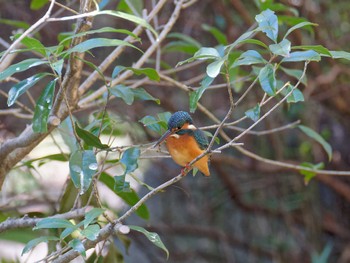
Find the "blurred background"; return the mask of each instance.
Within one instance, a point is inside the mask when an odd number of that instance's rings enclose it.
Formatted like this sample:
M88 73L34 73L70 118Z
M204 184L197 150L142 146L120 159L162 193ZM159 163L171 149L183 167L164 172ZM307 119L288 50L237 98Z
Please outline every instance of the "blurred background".
M211 162L211 176L207 178L199 174L194 177L190 175L146 202L151 218L145 221L134 215L127 220L127 224L140 225L151 231L158 233L170 253L169 262L308 262L317 263L330 262L345 263L350 261L350 183L348 178L325 175L317 175L307 185L300 173L254 160L230 148L221 154L214 155ZM177 63L191 56L198 48L196 42L203 46L213 47L226 42L231 43L255 24L255 16L267 7L276 11L283 30L302 18L319 25L313 29L295 31L288 37L293 45L322 45L331 50L349 51L350 31L350 2L338 0L292 0L286 1L200 0L182 12L172 31L160 48L162 70L173 69ZM248 134L241 139L246 149L266 158L297 164L305 162L316 163L323 162L327 170L350 170L350 70L348 61L323 58L320 63L310 63L307 73L307 84L301 88L306 102L284 105L256 127L256 131L268 130L297 121L318 131L332 146L333 158L330 163L322 147L295 129L264 135ZM0 206L0 217L3 222L8 216L19 217L25 214L42 216L61 211L62 197L67 185L68 163L63 160L50 160L44 163L24 162L50 154L70 153L61 131L57 131L40 145L8 177L1 193ZM118 145L147 143L155 140L160 136L138 122L143 116L189 109L188 94L168 82L156 82L144 81L143 87L153 96L160 99L161 104L135 101L130 107L119 99L111 99L107 110L115 121L115 140ZM45 13L46 8L35 10L30 8L31 1L0 1L1 51L5 50L10 36L23 30L22 21L30 25ZM115 239L117 249L123 254L125 262L166 262L165 252L151 244L142 234L133 232L129 235L130 243L128 253L120 240ZM170 159L140 159L140 177L145 183L154 187L177 175L181 168ZM33 238L33 232L29 229L0 233L0 255L2 262L25 261L16 253L3 250L12 240L11 249L18 243L24 244ZM224 118L229 106L226 87L208 89L199 102L220 119ZM19 119L15 116L1 114L0 119L0 140L5 140L20 133L32 119ZM205 63L197 63L184 70L172 73L171 77L193 88L199 87L206 67ZM74 29L69 22L46 24L37 35L45 45L57 45L59 36ZM99 185L103 203L120 216L127 208L113 192ZM131 29L130 23L99 15L94 21L94 29L106 26ZM232 120L240 118L246 110L254 106L262 92L257 90L250 93L242 105L234 111ZM141 55L132 49L127 49L114 65L130 66ZM112 48L95 49L87 59L97 65L111 52ZM78 121L87 125L99 107L94 107L74 113ZM169 0L158 17L158 26L163 25L169 19L174 7L173 2ZM102 1L105 9L130 11L126 1L112 1ZM192 116L197 127L214 124L202 111L198 110ZM7 98L2 94L8 92L12 83L1 83L0 107L5 110ZM233 86L236 97L249 85L243 80ZM151 10L155 1L140 1L136 8ZM144 51L151 44L145 33L139 46ZM38 97L43 87L39 85L32 89L34 99ZM79 1L61 1L77 10ZM248 70L237 72L237 79L248 76ZM140 197L147 192L147 188L137 185ZM33 56L22 52L16 59L22 60ZM30 76L35 69L22 73L21 79ZM23 96L20 102L30 106L30 99ZM91 73L91 68L85 68L83 80ZM226 130L227 134L233 137L240 131ZM110 77L114 67L110 67L104 74ZM155 61L150 59L146 66L155 67ZM225 83L225 79L220 77L213 84ZM262 33L255 37L266 42L266 38ZM139 80L135 78L124 84L131 85ZM242 128L248 127L251 121L241 123ZM61 15L68 15L67 11L61 11ZM95 88L101 86L102 82L95 84Z

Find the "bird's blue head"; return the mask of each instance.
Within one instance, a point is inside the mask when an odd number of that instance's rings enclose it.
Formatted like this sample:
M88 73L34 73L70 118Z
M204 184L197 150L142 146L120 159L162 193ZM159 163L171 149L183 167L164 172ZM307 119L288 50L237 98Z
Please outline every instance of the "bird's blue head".
M180 132L181 132L181 129L185 126L186 128L184 129L196 129L194 125L193 126L193 121L191 117L187 112L183 111L178 111L173 114L170 118L168 122L168 129L163 135L156 143L153 147L155 147L159 145L164 141L170 136L175 133Z
M192 118L191 117L187 112L183 111L177 111L179 112L175 112L170 118L168 122L168 129L171 130L178 130L182 128L185 123L192 124L193 122Z

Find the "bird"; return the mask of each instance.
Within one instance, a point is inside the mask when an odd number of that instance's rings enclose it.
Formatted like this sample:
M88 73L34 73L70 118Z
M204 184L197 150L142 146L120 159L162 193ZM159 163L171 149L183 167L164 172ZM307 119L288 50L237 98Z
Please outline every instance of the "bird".
M153 147L154 148L158 146L165 141L168 151L174 161L179 165L183 167L182 174L184 173L184 169L187 168L189 163L204 152L208 146L209 142L207 136L193 124L193 120L187 111L177 111L170 117L168 123L167 122L168 129L161 137L156 143ZM193 164L198 170L206 176L210 176L209 165L209 158L207 154Z

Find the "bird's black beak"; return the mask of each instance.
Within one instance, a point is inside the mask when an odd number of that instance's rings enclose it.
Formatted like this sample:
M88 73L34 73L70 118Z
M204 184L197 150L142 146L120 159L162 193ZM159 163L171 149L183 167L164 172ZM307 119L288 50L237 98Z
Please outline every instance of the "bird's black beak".
M156 143L152 148L154 148L158 146L159 145L169 137L173 132L171 130L167 130Z

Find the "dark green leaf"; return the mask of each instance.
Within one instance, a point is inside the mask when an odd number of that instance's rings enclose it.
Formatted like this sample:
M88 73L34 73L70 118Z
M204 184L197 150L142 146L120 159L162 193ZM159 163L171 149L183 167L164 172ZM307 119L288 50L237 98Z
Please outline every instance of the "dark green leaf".
M219 44L226 45L227 45L227 40L226 35L221 32L221 31L214 27L210 26L206 24L203 24L202 27L204 30L210 32L212 34Z
M32 0L30 5L30 9L33 10L38 10L40 9L50 1L48 0Z
M94 38L85 41L71 48L64 52L66 55L70 54L74 52L78 52L80 53L85 52L94 48L102 47L117 46L128 46L136 49L142 52L140 49L133 45L125 41L117 39L99 38Z
M322 145L323 148L326 152L328 156L329 161L331 161L332 157L332 148L330 144L320 135L315 131L310 128L303 125L298 125L298 128L308 136L313 139L315 140Z
M86 257L86 253L85 248L81 240L77 239L74 239L70 241L68 245L75 251L77 251L79 253L84 257Z
M89 150L85 151L78 150L72 154L69 163L70 172L71 178L76 188L80 188L80 195L84 194L91 184L92 178L96 172L98 168L96 157L93 151Z
M261 69L258 76L260 84L263 90L270 96L274 96L276 92L276 81L274 68L271 64L267 64L264 68Z
M27 253L33 248L39 244L39 243L46 242L54 240L56 241L60 239L59 238L54 236L41 236L41 237L33 239L34 240L29 241L23 249L21 255L22 256L26 253Z
M56 218L45 218L41 220L40 220L33 229L33 230L42 229L46 229L61 228L65 228L74 227L74 226L70 221L66 219Z
M79 137L80 138L89 146L95 147L99 149L106 149L110 147L106 144L102 144L102 143L99 138L90 132L79 127L79 126L76 121L75 126L76 132Z
M233 67L244 65L261 64L266 64L267 62L257 51L253 50L248 50L240 55L233 64L232 67Z
M183 41L172 41L168 43L162 48L162 52L164 53L177 52L182 52L187 54L192 55L196 52L197 52L199 48L188 43Z
M277 55L283 56L284 57L288 57L290 53L291 48L291 44L289 40L285 39L282 40L282 41L277 44L273 44L269 46L270 51L274 54Z
M134 74L139 75L145 75L151 80L155 81L159 81L160 79L158 72L155 69L151 68L144 68L138 69L130 67L126 67L124 68L133 71Z
M313 23L306 21L305 22L301 22L295 25L288 30L285 35L284 38L285 39L290 33L299 28L307 26L318 26L318 24Z
M289 56L290 57L286 57L281 61L284 62L290 62L309 61L320 61L321 59L321 57L316 51L312 50L308 50L306 51L301 51L291 52Z
M8 93L8 99L7 103L9 107L13 105L20 95L21 96L26 91L33 86L40 80L46 76L51 75L48 73L40 73L35 75L34 75L18 83L11 88Z
M98 236L100 229L99 225L95 224L94 225L90 225L81 231L81 234L87 238L88 239L92 241L96 240L96 239Z
M192 92L190 92L189 102L190 104L190 111L191 113L195 112L196 108L197 108L197 104L199 100L205 91L210 85L213 81L215 79L209 76L207 74L202 81L201 83L201 87L196 90Z
M32 128L34 132L39 133L43 133L47 132L47 121L52 107L54 96L55 86L58 79L56 78L57 79L53 80L49 83L41 94L37 102L33 118L33 124Z
M84 228L88 228L86 227L92 222L98 217L102 214L103 214L105 210L100 208L94 208L92 209L85 214L85 218L83 222L84 222Z
M301 46L293 46L293 49L298 49L309 50L313 50L318 53L322 55L331 57L332 56L329 50L323 46L321 45L303 45Z
M141 100L149 100L154 101L158 104L160 104L160 100L155 98L151 95L145 90L142 88L135 88L137 89L132 89L132 91L134 95L134 99Z
M260 106L258 103L254 108L247 110L245 113L246 116L251 119L255 122L259 120L260 116Z
M143 125L156 132L159 134L163 133L162 132L161 127L159 123L160 121L155 118L156 117L150 116L144 116L140 121Z
M128 205L132 206L134 205L140 200L136 192L132 189L130 189L130 192L116 192L117 195L125 201ZM106 173L101 173L100 180L103 183L111 190L114 191L115 180L114 180L112 176L111 176ZM149 211L146 206L147 205L143 204L136 210L136 214L140 217L144 219L149 219Z
M277 42L278 32L278 19L274 12L269 9L266 9L260 14L255 17L255 19L258 23L260 28L269 38L275 42Z
M169 252L162 241L161 240L158 234L153 232L150 232L141 227L137 226L129 225L130 229L143 233L152 243L160 248L164 251L165 251L167 255L167 259L169 256Z
M13 75L13 74L21 72L33 67L44 64L48 63L48 61L46 61L39 59L34 58L30 59L24 60L18 63L14 64L10 66L6 69L4 71L0 72L0 81L1 81ZM43 74L45 73L40 73Z

